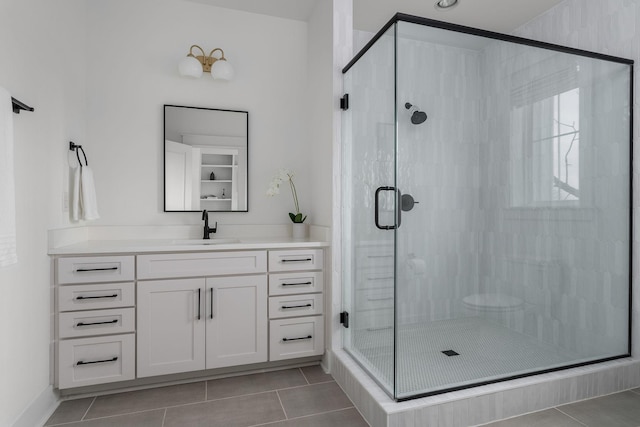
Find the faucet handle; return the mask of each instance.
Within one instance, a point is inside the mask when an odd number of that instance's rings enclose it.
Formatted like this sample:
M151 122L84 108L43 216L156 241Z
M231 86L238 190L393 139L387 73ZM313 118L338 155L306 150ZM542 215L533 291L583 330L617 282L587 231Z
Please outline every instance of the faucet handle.
M216 221L213 227L214 228L209 228L210 232L215 233L217 232L217 221Z

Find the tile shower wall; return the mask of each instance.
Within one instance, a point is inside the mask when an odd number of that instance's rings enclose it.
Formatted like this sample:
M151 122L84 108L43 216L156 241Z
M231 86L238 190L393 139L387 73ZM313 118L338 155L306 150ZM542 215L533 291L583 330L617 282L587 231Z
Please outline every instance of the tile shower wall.
M640 5L637 1L627 0L567 0L518 29L516 35L577 48L633 59L637 64L640 59L640 35L637 24L640 20ZM633 356L640 355L640 292L638 288L638 269L639 263L636 254L633 265L634 280L633 287L632 315L633 321L632 330ZM638 202L640 198L637 169L636 167L633 174L634 186L634 221L638 222ZM605 260L609 258L614 250L619 250L620 243L600 248L600 258ZM634 94L633 104L634 108L634 123L640 123L638 97ZM605 290L609 287L609 280L598 280L598 287ZM636 233L633 237L633 253L638 254L638 237ZM618 161L617 157L608 159L608 165L614 165ZM637 133L634 129L634 145L637 141ZM612 295L612 299L618 299L619 295ZM638 165L636 156L634 163ZM636 70L634 78L638 75Z
M403 193L411 194L418 203L412 210L402 214L402 223L397 235L397 295L398 320L401 324L448 319L463 316L462 300L465 296L477 293L478 282L479 204L480 146L477 136L480 124L481 78L480 74L481 54L475 50L411 38L411 33L418 27L421 32L424 27L402 22L398 29L397 79L398 155L398 187ZM416 125L410 122L411 113L404 107L406 102L413 103L428 114L427 122Z
M487 116L483 122L481 150L481 210L484 221L480 257L480 287L486 292L498 292L522 298L525 311L506 314L502 320L512 328L573 353L576 360L618 355L627 352L629 232L628 223L629 120L624 113L628 105L628 72L624 66L502 43L492 43L484 49L483 74ZM574 205L530 207L515 188L514 171L526 167L527 159L513 130L514 93L521 81L533 81L551 73L560 73L567 69L575 70L575 84L581 90L579 158L580 201ZM538 34L549 34L550 28L565 29L568 16L595 19L593 14L580 13L573 9L581 2L566 2L572 5L553 20L556 25L528 24L538 29ZM535 38L532 31L522 31L523 36ZM556 43L564 44L566 40L551 39ZM536 179L530 175L526 179L530 181ZM592 49L596 46L577 46ZM549 17L559 10L554 8Z
M400 325L463 316L462 297L478 292L477 256L480 222L476 214L479 202L479 145L476 138L480 117L480 59L478 51L441 45L401 36L398 41L398 186L402 192L410 194L419 202L413 210L403 214L397 244L398 274L397 305ZM344 144L353 150L345 153L347 179L354 183L342 186L351 194L344 194L345 222L353 224L354 232L362 243L349 258L355 259L355 265L344 270L354 272L356 288L367 285L358 279L360 253L372 245L392 255L393 237L390 231L381 231L372 226L372 213L375 188L384 185L394 185L394 146L395 134L393 105L394 95L393 38L384 36L356 65L358 71L352 69L347 76L353 86L350 109L353 113L344 127L352 132L345 138L364 142ZM409 111L404 108L405 101L417 105L429 115L428 121L420 125L411 124ZM384 326L392 323L392 308L381 308L368 313L379 321L371 326ZM381 223L392 223L392 198L382 193ZM367 33L356 31L356 44L361 44L371 36ZM385 277L394 275L391 265L388 274L380 273ZM353 92L359 93L364 99L353 98ZM394 286L391 278L387 286Z

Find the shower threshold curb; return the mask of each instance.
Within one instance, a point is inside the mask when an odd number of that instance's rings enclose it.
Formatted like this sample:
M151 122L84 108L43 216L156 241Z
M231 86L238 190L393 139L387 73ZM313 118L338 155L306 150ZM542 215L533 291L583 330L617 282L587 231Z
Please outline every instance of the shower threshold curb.
M640 386L640 359L625 358L521 378L400 402L393 401L343 349L331 351L333 376L363 416L372 427L415 427L427 425L456 425L473 426L595 397L626 390Z

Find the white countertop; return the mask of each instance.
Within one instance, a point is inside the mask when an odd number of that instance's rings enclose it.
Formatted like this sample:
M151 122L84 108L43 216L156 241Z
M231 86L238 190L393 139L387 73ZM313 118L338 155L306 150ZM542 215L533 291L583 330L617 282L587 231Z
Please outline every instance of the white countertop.
M143 253L172 252L194 252L228 250L284 249L295 248L328 247L330 242L309 239L295 240L289 237L280 238L243 238L237 239L213 238L208 241L197 239L150 239L128 240L89 240L49 249L49 255L78 255L101 254L128 253L138 254Z

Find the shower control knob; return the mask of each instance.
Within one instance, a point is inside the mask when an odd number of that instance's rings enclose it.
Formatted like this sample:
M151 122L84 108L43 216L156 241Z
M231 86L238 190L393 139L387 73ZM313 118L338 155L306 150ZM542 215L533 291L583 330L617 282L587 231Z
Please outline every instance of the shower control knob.
M413 196L409 194L402 194L401 199L401 207L402 211L410 211L413 209L414 205L419 203L420 202L414 200Z

